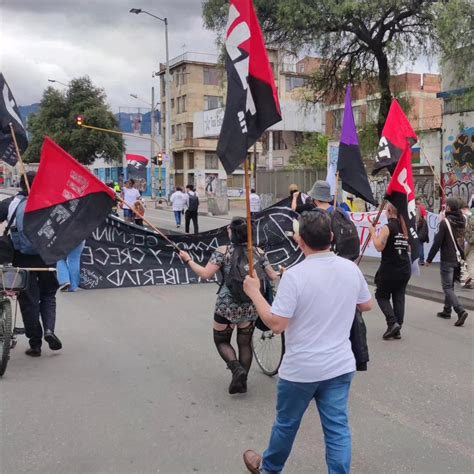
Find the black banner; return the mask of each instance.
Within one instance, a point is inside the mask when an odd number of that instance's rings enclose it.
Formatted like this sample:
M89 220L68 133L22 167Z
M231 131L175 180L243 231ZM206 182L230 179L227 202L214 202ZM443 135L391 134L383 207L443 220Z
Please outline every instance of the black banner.
M122 220L110 215L87 241L81 260L81 287L87 289L95 289L174 284L188 284L200 282L200 278L185 265L169 243L157 234L144 228L126 223ZM290 209L286 200L257 214L254 220L256 230L255 243L266 252L271 263L274 267L281 265L288 267L300 261L302 255L293 239L286 233L292 231L292 221L299 216ZM168 236L178 247L189 252L197 263L205 265L216 248L229 243L227 226L194 235L172 235Z

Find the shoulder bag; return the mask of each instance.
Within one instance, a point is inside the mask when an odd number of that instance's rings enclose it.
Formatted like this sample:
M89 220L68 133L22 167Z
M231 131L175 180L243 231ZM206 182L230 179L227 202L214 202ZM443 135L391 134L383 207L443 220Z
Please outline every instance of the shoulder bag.
M455 250L458 263L458 267L455 272L454 277L455 281L461 282L463 284L468 284L471 280L468 270L466 262L462 256L457 243L454 237L452 230L451 225L448 219L446 217L445 222L447 227L453 243Z
M10 229L16 217L18 206L17 207L10 218L2 236L0 236L0 265L11 264L13 261L14 253L14 249L12 241L10 235L9 236Z

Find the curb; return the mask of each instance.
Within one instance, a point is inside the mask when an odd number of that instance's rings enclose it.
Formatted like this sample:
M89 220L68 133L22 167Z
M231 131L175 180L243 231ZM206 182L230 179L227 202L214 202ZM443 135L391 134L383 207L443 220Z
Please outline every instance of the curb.
M444 303L444 292L437 290L428 289L408 284L406 292L407 295L431 301L440 303ZM474 310L474 300L467 298L463 296L458 296L459 301L464 308L470 310ZM364 274L368 284L375 287L374 276L366 274Z

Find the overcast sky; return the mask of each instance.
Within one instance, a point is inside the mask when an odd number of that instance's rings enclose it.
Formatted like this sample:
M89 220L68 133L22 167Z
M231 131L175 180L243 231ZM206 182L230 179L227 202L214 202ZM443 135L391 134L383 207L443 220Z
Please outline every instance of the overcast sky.
M129 13L130 8L139 8L169 19L170 59L187 51L216 53L215 34L203 28L201 16L201 0L0 0L0 69L4 74L19 105L27 105L40 100L49 78L66 83L73 78L89 74L94 84L104 88L113 111L117 112L120 106L131 106L146 105L130 97L130 93L138 94L144 100L151 101L151 86L155 84L158 95L158 80L151 77L153 71L158 69L159 62L165 62L164 23L144 14L135 15ZM399 72L414 71L437 72L437 66L432 67L423 60L414 65L404 65ZM54 87L63 87L57 83Z
M152 71L158 70L159 61L165 63L164 23L144 14L135 15L129 13L130 8L140 8L161 17L167 17L169 22L170 59L186 51L216 52L215 34L206 30L202 27L201 0L0 0L0 69L4 74L19 105L27 105L39 101L50 77L65 83L73 78L88 74L96 85L104 88L114 112L121 106L137 106L141 103L130 97L129 93L135 93L149 102L152 84L158 89L158 79L151 79ZM54 87L63 87L57 83Z

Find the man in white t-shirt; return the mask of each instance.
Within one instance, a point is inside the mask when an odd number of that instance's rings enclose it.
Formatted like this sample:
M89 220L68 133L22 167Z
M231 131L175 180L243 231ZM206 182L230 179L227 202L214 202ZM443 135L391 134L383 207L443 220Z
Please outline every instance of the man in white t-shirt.
M261 200L260 196L256 193L255 189L251 189L249 202L250 200L250 206L251 214L257 213L261 211Z
M244 290L254 303L261 319L275 334L285 332L285 352L279 373L276 420L273 427L268 448L262 457L250 449L244 453L244 461L250 472L281 472L289 455L303 415L311 401L315 400L320 416L326 444L326 457L329 473L349 473L351 464L351 435L348 417L348 406L349 390L356 366L349 337L356 307L361 311L369 311L372 307L372 299L366 282L359 268L352 262L336 255L329 250L332 239L330 215L320 209L301 215L295 238L306 259L285 272L280 283L274 303L271 307L261 294L259 279L247 277L244 284Z
M139 192L134 186L135 183L133 179L129 179L126 183L122 193L122 198L124 202L123 207L124 220L130 223L134 223L134 214L132 210L136 202L141 197Z
M179 228L181 224L181 216L186 206L187 202L187 197L180 186L177 186L175 192L171 195L170 200L172 204L172 209L174 213L176 223L176 227Z

